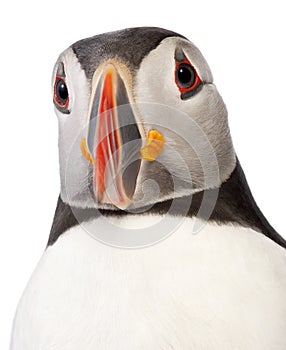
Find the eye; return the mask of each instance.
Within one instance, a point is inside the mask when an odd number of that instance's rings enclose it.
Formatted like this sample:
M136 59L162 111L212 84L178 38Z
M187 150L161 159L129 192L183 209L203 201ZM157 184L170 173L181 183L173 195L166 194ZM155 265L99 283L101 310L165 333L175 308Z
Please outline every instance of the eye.
M195 82L196 74L194 71L193 67L192 67L189 65L184 63L179 65L178 66L176 70L176 80L179 87L179 88L183 89L187 89L191 88L194 84Z
M202 89L203 84L197 72L183 52L182 50L176 50L175 55L176 64L175 69L175 81L178 88L181 94L181 99L185 100L193 96Z
M69 94L67 86L65 80L62 78L57 76L56 79L54 87L54 102L56 106L57 107L62 111L68 113L69 99Z

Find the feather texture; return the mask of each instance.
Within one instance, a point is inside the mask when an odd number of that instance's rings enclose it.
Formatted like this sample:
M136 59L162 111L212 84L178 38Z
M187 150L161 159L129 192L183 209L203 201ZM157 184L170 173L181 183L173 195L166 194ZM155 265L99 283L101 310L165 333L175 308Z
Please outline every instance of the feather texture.
M11 350L32 350L36 349L71 350L83 349L88 350L174 349L187 350L191 349L220 350L239 349L282 350L286 343L286 255L284 249L260 233L247 228L209 224L197 235L192 234L193 219L187 217L176 232L163 242L145 249L131 250L118 249L102 244L88 235L81 226L75 226L62 235L53 246L48 247L31 279L19 305L13 332ZM157 215L136 215L108 218L123 228L148 227L161 217ZM89 222L90 227L99 223L100 218Z

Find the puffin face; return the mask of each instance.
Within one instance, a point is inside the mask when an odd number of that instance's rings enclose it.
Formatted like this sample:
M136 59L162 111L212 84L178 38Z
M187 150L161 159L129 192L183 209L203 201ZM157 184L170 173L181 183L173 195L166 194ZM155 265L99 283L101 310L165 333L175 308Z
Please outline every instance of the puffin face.
M156 28L135 28L101 35L77 42L61 54L55 66L53 77L53 99L59 123L59 143L61 186L61 196L64 202L77 207L86 207L117 208L124 209L141 207L171 198L188 195L207 188L218 187L231 173L235 166L235 156L228 128L226 108L214 84L211 72L201 53L192 43L175 33Z

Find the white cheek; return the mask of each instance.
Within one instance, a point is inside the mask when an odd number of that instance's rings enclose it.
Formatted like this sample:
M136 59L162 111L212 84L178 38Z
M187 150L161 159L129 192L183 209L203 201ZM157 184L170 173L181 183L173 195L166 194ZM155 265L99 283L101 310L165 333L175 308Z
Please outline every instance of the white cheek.
M58 117L59 129L59 152L61 184L61 194L64 201L73 202L78 196L80 191L84 191L84 189L87 185L88 167L88 162L83 157L80 150L80 141L86 136L87 130L88 115L90 95L90 84L87 80L86 76L72 50L70 49L62 56L65 67L66 81L68 87L70 100L70 114L63 114L55 108L56 113Z
M148 57L143 61L137 74L135 86L135 95L136 101L139 105L142 103L153 103L174 106L180 98L180 94L175 82L174 67L174 60L171 53L164 54L158 49L150 53ZM162 63L162 55L167 57Z
M192 149L197 149L194 143L203 138L199 136L200 130L199 124L197 125L204 102L205 97L195 96L188 100L182 101L178 87L175 81L175 63L174 54L176 47L176 43L169 40L168 45L162 44L155 50L150 53L143 61L136 77L135 92L136 99L146 130L155 129L159 130L165 138L166 146L171 146L174 152L170 149L165 151L161 156L161 160L164 160L169 167L176 165L173 169L175 173L182 173L183 161L179 162L178 158L180 154L186 163L192 160L194 165L195 154ZM203 90L197 95L205 95ZM203 142L201 142L197 147L202 147ZM189 59L193 62L193 56ZM197 55L195 60L199 61ZM190 139L192 144L190 145Z
M164 135L166 147L156 160L163 162L168 171L183 180L195 184L197 188L207 188L218 186L222 179L226 179L234 168L235 158L231 140L228 129L226 108L216 88L212 83L212 77L209 67L197 48L190 43L176 38L170 38L165 40L143 60L137 74L134 88L136 101L146 130L156 129ZM204 84L203 89L194 96L187 100L182 100L175 79L175 64L174 53L178 44L182 47L189 60L193 64ZM205 179L207 173L209 178Z
M142 62L135 81L135 94L137 103L157 103L171 106L185 111L188 101L182 101L180 97L180 93L175 81L175 63L174 54L177 47L181 47L188 58L198 73L202 81L209 83L213 83L213 78L209 66L200 52L197 47L188 41L183 39L173 38L167 38L154 50L147 56L146 56Z

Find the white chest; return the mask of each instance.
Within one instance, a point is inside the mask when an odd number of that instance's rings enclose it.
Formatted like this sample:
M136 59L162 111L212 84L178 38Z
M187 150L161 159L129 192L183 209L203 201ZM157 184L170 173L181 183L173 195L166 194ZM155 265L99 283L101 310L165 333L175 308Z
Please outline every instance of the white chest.
M282 350L286 346L286 252L264 236L251 230L234 227L208 225L198 235L192 235L193 219L186 219L174 234L159 244L143 249L130 250L113 248L95 240L79 227L72 228L45 252L28 285L18 308L12 338L11 350L144 350L237 349ZM159 217L138 217L132 219L138 224L140 220L151 223ZM126 224L125 219L121 219L122 227Z

